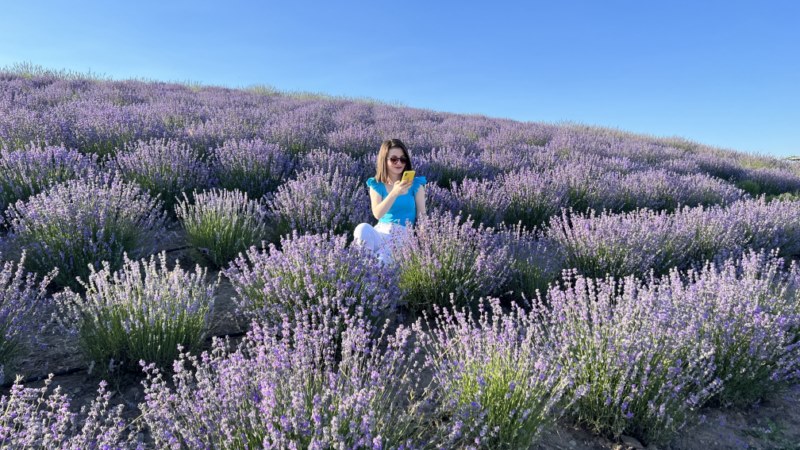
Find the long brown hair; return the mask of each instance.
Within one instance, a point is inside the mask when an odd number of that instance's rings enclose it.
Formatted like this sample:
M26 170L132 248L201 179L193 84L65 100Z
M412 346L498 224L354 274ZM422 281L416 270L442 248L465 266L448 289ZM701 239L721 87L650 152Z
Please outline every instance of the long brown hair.
M387 139L382 142L377 158L376 165L376 173L375 178L377 182L386 183L390 182L388 174L388 163L387 159L391 148L399 148L403 151L404 155L408 162L405 166L405 170L413 170L410 156L406 146L400 139Z

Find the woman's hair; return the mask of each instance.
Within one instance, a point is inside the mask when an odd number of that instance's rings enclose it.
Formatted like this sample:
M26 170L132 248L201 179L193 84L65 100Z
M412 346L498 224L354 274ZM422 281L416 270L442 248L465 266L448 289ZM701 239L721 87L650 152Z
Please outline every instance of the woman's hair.
M403 151L404 155L408 162L405 166L405 170L413 170L410 156L406 146L400 139L387 139L382 142L377 158L376 165L376 173L375 177L376 181L383 183L389 182L388 171L388 163L387 159L391 148L399 148Z

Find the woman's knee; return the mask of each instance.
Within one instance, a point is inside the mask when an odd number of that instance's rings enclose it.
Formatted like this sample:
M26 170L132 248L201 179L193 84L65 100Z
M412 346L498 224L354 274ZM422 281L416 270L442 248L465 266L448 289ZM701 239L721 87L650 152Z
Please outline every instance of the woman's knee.
M356 241L366 241L365 236L369 235L373 228L370 224L366 223L361 223L356 226L353 233Z

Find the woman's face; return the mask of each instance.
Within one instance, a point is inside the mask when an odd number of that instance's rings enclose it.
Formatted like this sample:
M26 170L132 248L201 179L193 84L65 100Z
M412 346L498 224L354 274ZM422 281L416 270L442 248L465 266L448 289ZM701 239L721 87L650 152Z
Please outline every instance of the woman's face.
M389 173L393 179L399 178L402 174L406 167L407 161L404 153L402 149L398 147L393 147L389 149L387 160L386 162L388 169Z

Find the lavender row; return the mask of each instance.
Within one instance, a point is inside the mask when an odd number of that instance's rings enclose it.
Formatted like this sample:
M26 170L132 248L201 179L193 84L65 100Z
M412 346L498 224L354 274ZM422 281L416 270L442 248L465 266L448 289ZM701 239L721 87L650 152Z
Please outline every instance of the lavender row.
M730 208L686 208L672 215L645 210L620 215L566 214L553 219L545 232L532 232L520 227L495 230L472 225L471 219L436 212L420 220L412 237L395 251L396 265L384 267L371 255L347 246L347 236L307 235L281 238L280 247L251 248L225 271L239 294L240 310L251 318L275 321L282 313L294 317L293 310L339 306L362 309L375 317L390 311L398 299L411 310L429 310L436 305L474 305L474 298L513 291L531 297L548 286L562 268L572 268L589 277L659 274L673 268L683 268L706 260L744 253L745 249L781 249L781 255L794 256L800 249L799 219L795 203L758 201L734 203ZM158 216L137 216L136 199L125 195L143 195L114 179L108 184L99 183L86 190L78 181L58 186L60 195L34 197L35 202L17 204L11 233L34 240L43 248L30 244L26 250L40 259L26 265L44 275L55 266L72 277L56 278L55 284L84 288L102 262L106 272L120 268L126 249L123 238L139 239L151 221L150 234L160 229ZM209 243L227 242L221 249L207 248L212 259L231 249L244 249L264 233L262 208L245 197L215 192L197 195L197 204L182 203L178 211L190 236L204 237ZM86 241L62 240L58 225L70 218L86 229ZM93 201L112 200L86 209L94 214L79 214L85 200L74 192L94 192ZM83 268L63 256L71 251L90 260ZM57 255L48 246L75 244L75 249L61 249ZM335 304L318 305L315 298L321 294ZM47 202L56 202L55 213L48 213ZM117 230L106 238L104 233L92 228ZM125 209L115 201L126 198ZM219 263L235 256L229 252ZM105 223L107 215L116 221Z
M499 294L510 280L541 287L556 271L553 267L574 268L588 276L664 273L671 267L685 268L692 263L741 253L746 248L780 248L782 256L800 255L800 219L795 201L767 202L763 199L733 202L728 206L682 208L671 214L642 209L622 214L563 211L559 216L551 206L535 203L545 197L528 182L515 185L522 195L509 198L509 207L477 209L472 219L461 216L460 222L495 221L502 223L510 217L549 220L536 244L529 237L499 238L480 226L473 232L453 222L453 214L433 213L416 228L417 238L399 251L399 265L408 267L400 278L410 304L424 308L447 299L435 297L453 292L457 298ZM75 276L86 276L86 264L97 266L104 258L119 268L123 251L143 256L164 228L164 217L156 212L158 203L135 185L122 182L120 177L93 175L88 182L74 179L8 208L9 240L19 248L29 251L29 268L43 275L58 266L57 285L77 287ZM367 197L359 179L311 164L260 204L233 192L211 191L194 202L185 195L177 211L191 244L220 268L249 246L267 240L277 243L290 232L347 234L359 223L369 221ZM531 259L530 254L548 250L550 257ZM519 183L519 176L497 179L508 184ZM483 193L501 198L494 189L483 189ZM350 171L355 173L360 167L354 159ZM551 189L553 184L540 183L541 189ZM486 181L462 186L479 186L491 183ZM483 273L492 274L490 280L481 279ZM470 266L456 267L470 260Z
M283 148L290 155L300 155L321 147L345 153L357 158L371 151L374 143L389 135L414 143L414 150L433 180L438 180L445 186L464 177L489 178L521 168L542 171L540 154L566 162L589 158L603 172L629 173L644 170L664 170L684 174L706 174L734 183L751 194L776 194L799 190L800 179L791 163L743 155L676 139L659 139L625 134L618 131L570 125L546 125L450 114L341 100L281 95L271 92L189 87L178 85L133 82L105 82L42 76L25 77L9 73L0 82L0 142L10 150L23 148L31 142L61 145L88 153L112 155L134 142L170 139L206 155L214 149L243 140L257 140Z
M384 328L376 334L373 320L361 310L341 306L305 309L265 324L255 321L243 342L234 348L227 340L215 339L212 349L199 355L181 351L169 378L159 366L142 362L147 377L142 416L158 448L214 448L223 446L423 448L434 447L515 448L533 443L543 429L565 415L599 433L613 437L631 434L647 444L665 444L697 419L698 409L707 404L748 404L798 380L800 306L795 295L800 283L800 268L786 265L775 253L749 252L743 257L685 272L673 271L668 275L645 283L635 277L594 279L573 274L551 289L528 311L514 305L506 312L497 300L482 302L477 315L467 309L439 310L433 319L421 318L410 327ZM82 442L103 442L117 449L136 445L119 413L100 403L82 431L74 427L65 396L55 395L47 405L51 413L36 410L41 392L16 385L2 403L3 417L4 442L58 442L73 434ZM26 415L42 417L43 421L9 422ZM322 294L319 303L335 305ZM95 422L114 419L102 427Z
M708 207L683 208L672 214L644 209L622 214L565 211L551 219L544 233L544 238L563 260L565 268L574 268L584 275L592 277L637 275L642 276L651 271L662 274L674 267L681 268L710 259L740 254L747 249L780 249L780 256L791 257L800 255L800 210L796 201L778 201L768 202L762 197L755 200L739 201L727 207L716 206Z
M582 211L588 208L618 212L647 208L655 210L672 211L681 206L713 205L718 204L725 205L744 198L744 192L730 184L702 174L679 174L662 170L645 170L622 174L615 172L603 173L600 169L579 165L558 165L543 171L523 170L502 175L494 179L465 179L453 183L449 190L436 186L429 187L429 198L433 206L455 212L460 211L489 226L496 226L503 222L511 224L519 223L530 228L543 226L564 207Z

